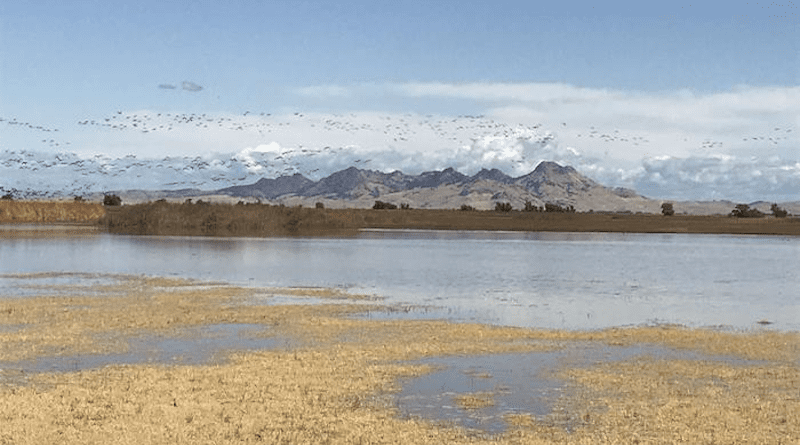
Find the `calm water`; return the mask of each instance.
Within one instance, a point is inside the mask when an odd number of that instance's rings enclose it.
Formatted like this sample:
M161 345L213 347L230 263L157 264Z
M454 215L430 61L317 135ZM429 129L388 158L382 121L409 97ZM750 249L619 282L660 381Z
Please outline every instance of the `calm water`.
M142 237L89 233L82 236L10 236L8 227L0 231L0 273L64 272L117 273L174 276L261 286L326 286L382 295L390 302L440 307L429 315L507 325L577 329L659 322L701 326L757 327L756 321L770 320L777 329L800 330L800 238L674 234L523 233L418 231L367 231L354 238L258 238ZM14 279L0 278L0 295L16 293ZM426 316L422 311L410 316Z

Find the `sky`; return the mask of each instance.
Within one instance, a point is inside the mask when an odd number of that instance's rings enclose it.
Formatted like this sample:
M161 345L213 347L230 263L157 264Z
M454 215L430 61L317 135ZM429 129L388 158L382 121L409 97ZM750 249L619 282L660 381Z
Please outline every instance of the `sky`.
M253 172L269 177L298 171L315 180L349 164L384 171L400 170L411 174L452 166L469 175L483 168L498 168L514 176L524 175L543 159L568 164L605 185L630 187L653 198L800 201L800 10L794 2L699 2L695 0L655 3L635 1L597 2L564 0L548 5L527 1L192 1L30 1L0 2L0 154L19 151L159 159L167 156L254 159ZM287 163L283 169L263 169L264 159Z

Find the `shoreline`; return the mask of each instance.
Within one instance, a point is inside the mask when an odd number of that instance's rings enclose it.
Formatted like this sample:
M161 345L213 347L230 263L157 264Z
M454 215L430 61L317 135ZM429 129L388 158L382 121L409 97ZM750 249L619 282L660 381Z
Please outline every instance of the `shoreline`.
M216 204L201 202L190 204L158 202L117 206L104 206L98 203L68 202L0 201L0 226L11 224L98 226L111 233L154 235L181 235L259 237L286 236L349 236L361 229L449 230L532 232L669 233L800 236L800 217L775 218L770 216L759 218L741 218L725 216L672 215L601 212L582 213L512 212L411 209L407 210L335 209L278 206L265 204Z

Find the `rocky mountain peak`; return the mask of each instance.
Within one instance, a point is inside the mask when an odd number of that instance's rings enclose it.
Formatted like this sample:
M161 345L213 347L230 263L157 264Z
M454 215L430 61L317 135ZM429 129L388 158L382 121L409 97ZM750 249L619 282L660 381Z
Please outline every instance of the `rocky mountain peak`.
M491 180L496 181L502 183L509 183L514 182L512 178L496 168L490 169L483 168L477 173L469 178L471 182L482 180Z
M574 168L570 166L562 166L557 163L549 161L541 161L537 166L531 174L546 175L563 175L578 174Z

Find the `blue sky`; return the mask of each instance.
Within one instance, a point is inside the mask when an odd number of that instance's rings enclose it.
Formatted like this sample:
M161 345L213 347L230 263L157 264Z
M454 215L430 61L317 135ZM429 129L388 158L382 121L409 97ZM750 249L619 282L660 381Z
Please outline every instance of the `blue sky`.
M274 151L275 143L282 147L341 146L356 155L370 155L374 169L419 170L456 162L468 171L487 161L506 170L528 168L534 158L555 157L608 184L633 186L651 196L700 199L737 198L734 187L749 188L766 199L800 199L800 74L800 10L794 2L551 2L550 6L524 1L292 1L195 2L17 1L0 5L0 150L63 151L146 157ZM532 147L519 145L519 134L505 134L506 140L473 129L450 142L425 134L401 143L355 132L316 132L327 115L349 120L357 126L404 115L421 127L426 116L481 115L510 127L533 127L550 142ZM160 114L198 113L217 118L238 116L251 120L254 114L265 125L302 112L309 118L270 132L207 130L139 133L77 123L119 116ZM12 119L59 131L58 138L8 123ZM529 160L511 165L515 154Z

